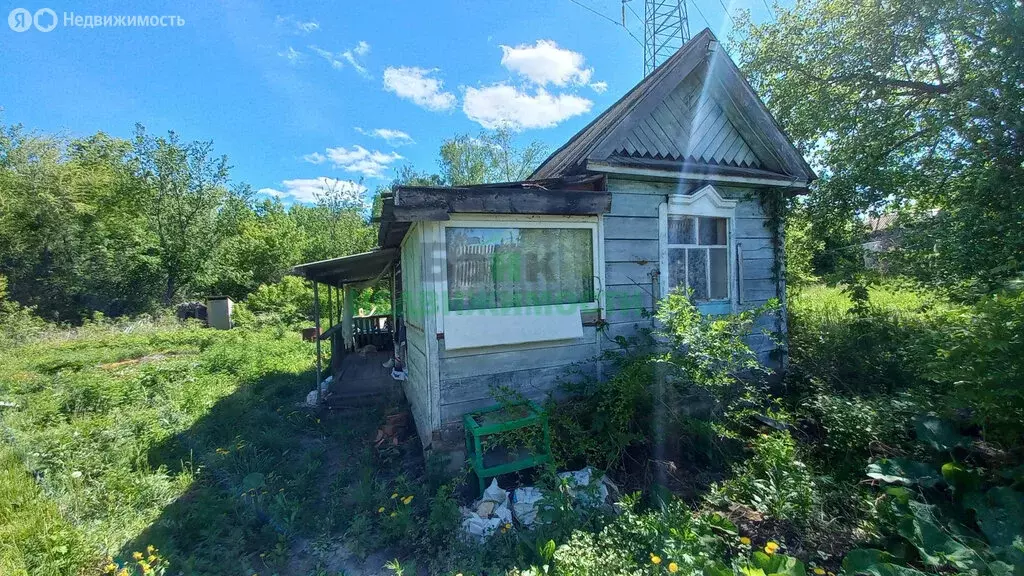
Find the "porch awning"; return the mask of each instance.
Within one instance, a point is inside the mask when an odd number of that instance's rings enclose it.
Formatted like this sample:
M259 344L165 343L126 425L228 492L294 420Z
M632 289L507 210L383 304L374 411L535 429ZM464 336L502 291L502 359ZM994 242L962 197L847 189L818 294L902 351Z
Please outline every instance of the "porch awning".
M292 273L309 280L337 287L341 287L346 284L353 284L373 280L381 276L386 270L398 257L399 253L397 248L380 248L369 252L303 264L293 267Z

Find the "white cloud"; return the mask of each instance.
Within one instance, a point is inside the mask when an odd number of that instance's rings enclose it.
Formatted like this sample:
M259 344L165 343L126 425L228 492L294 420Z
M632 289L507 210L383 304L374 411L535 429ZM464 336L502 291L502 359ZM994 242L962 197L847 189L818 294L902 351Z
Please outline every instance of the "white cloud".
M550 83L559 86L564 86L568 84L581 85L588 83L594 69L584 67L585 60L582 54L566 49L561 48L552 40L537 40L534 45L525 44L514 47L500 45L503 52L501 64L509 70L517 73L539 86L545 86Z
M315 164L321 164L327 160L326 156L318 152L312 152L314 153L307 154L303 156L303 160L310 163Z
M339 70L344 68L346 62L361 75L368 78L371 77L364 64L358 59L370 52L370 45L364 41L360 41L356 46L348 50L338 53L333 52L311 44L308 48L322 58L329 62L333 68Z
M327 50L325 50L314 45L310 45L308 48L322 58L329 62L333 68L340 70L344 67L344 63L339 58L340 55L337 55Z
M384 139L390 146L399 146L407 144L414 144L415 142L410 135L403 131L394 129L381 128L366 130L358 126L354 128L358 133L376 138Z
M316 201L316 196L327 191L337 192L345 203L355 206L365 206L365 194L367 187L357 182L349 180L340 180L321 176L316 178L283 180L282 185L283 189L263 188L257 192L279 198L300 202L312 203Z
M541 87L532 95L515 87L503 83L479 88L467 87L464 98L463 110L467 117L487 129L505 127L514 130L551 127L571 117L589 112L594 104L589 100L572 94L562 94L552 95Z
M607 82L603 81L600 81L589 84L589 87L599 94L603 93L607 90L608 86Z
M371 151L356 144L350 149L343 147L327 148L324 154L317 152L305 155L302 159L313 164L321 164L329 160L333 167L350 172L358 173L370 178L382 178L391 163L404 158L395 152L386 153L375 150Z
M275 18L275 24L280 27L289 29L300 34L307 34L319 29L319 24L315 21L303 21L291 16L280 16L280 15Z
M302 60L304 55L290 46L285 50L278 53L278 56L285 58L290 64L296 64Z
M402 98L407 99L424 108L433 111L442 111L451 109L457 101L453 93L443 91L443 81L430 76L439 69L425 69L414 67L389 67L384 70L383 80L385 89L394 93Z
M370 76L366 69L361 63L357 61L357 56L365 56L370 50L370 45L364 41L359 41L356 47L353 48L342 53L342 57L362 76L369 78Z

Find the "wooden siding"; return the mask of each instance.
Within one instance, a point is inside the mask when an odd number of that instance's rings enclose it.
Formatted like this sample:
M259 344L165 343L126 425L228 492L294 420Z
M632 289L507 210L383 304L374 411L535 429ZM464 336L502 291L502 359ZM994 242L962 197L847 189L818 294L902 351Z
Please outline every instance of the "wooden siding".
M613 349L616 345L608 341L618 336L631 337L641 329L653 327L653 320L643 312L652 309L655 296L659 290L652 281L652 273L659 271L659 206L666 201L668 195L691 190L696 186L620 179L610 179L607 186L612 193L612 209L603 219L605 243L606 337L598 339L603 349ZM740 309L750 309L780 296L775 279L772 237L755 190L716 185L716 189L725 197L741 200L736 206L735 237L743 253ZM748 342L766 363L777 344L759 333L763 326L775 331L780 323L774 318L759 323Z
M638 156L649 156L654 158L760 168L761 163L734 124L727 118L726 113L713 96L703 89L706 71L696 71L666 97L645 118L639 118L614 153Z
M582 338L564 341L487 348L446 351L443 346L443 340L439 342L440 394L441 423L455 421L465 412L493 404L492 389L497 386L507 387L535 400L541 400L563 380L596 375L596 358L600 352L596 327L587 326Z
M425 294L422 288L424 268L422 233L420 225L414 225L407 234L401 250L401 260L403 283L402 293L406 332L406 364L407 378L403 383L403 388L410 405L419 437L426 442L431 436L430 380L430 354L424 326L426 318L425 309Z

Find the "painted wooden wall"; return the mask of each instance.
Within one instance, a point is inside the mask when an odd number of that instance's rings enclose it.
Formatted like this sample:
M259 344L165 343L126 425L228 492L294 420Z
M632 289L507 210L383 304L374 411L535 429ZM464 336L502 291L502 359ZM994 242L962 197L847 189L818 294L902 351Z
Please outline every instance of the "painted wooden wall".
M406 341L406 365L407 379L402 385L412 412L420 439L431 438L433 417L430 399L430 374L432 362L427 336L425 305L426 294L422 288L425 265L423 255L422 226L416 223L408 231L402 245L401 260L403 279L403 309L405 313Z
M652 282L651 273L659 268L659 206L677 190L677 185L611 178L607 186L613 194L611 211L600 219L599 240L603 238L604 271L598 285L602 287L607 325L603 332L587 325L580 339L472 349L446 350L444 345L441 283L446 263L440 249L443 226L432 222L417 223L406 236L402 251L404 294L406 304L409 377L404 386L422 439L427 445L436 431L457 431L462 414L495 403L490 390L503 385L538 401L564 381L601 376L598 356L605 350L617 349L615 336L633 336L643 327L650 327L653 321L642 316L642 309L650 310L659 288ZM738 199L735 228L737 241L742 248L742 309L755 307L780 294L773 276L774 256L771 233L765 226L766 220L755 190L715 185L724 197ZM757 333L748 340L766 366L775 364L774 341ZM785 328L775 319L767 319L759 325L774 330ZM697 185L684 185L685 192L692 192ZM447 437L446 442L459 441L457 435Z
M669 194L689 193L704 185L649 182L623 179L608 179L608 189L613 192L611 211L602 218L605 247L606 320L609 324L606 330L610 338L634 336L642 327L651 328L653 319L643 317L642 309L651 310L653 301L661 290L652 281L652 272L659 270L659 206L666 201ZM774 254L771 231L766 227L766 220L756 190L716 185L716 190L725 197L740 200L736 209L735 235L742 250L740 309L755 308L780 295L773 276ZM772 352L777 346L771 339L756 333L747 340L765 365L773 365ZM779 325L775 318L765 319L757 326L777 330ZM604 349L616 346L605 341ZM738 289L734 278L733 290Z

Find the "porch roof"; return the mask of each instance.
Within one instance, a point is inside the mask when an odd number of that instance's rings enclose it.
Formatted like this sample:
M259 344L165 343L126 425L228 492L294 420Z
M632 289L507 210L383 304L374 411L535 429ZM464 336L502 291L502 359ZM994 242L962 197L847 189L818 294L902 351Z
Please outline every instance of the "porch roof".
M396 248L379 248L368 252L297 265L293 267L292 272L297 275L312 281L339 287L348 284L354 284L373 280L381 276L393 262L397 259L399 254Z

